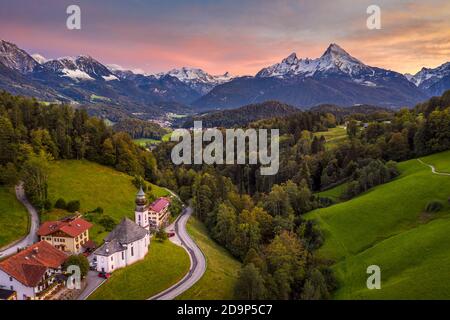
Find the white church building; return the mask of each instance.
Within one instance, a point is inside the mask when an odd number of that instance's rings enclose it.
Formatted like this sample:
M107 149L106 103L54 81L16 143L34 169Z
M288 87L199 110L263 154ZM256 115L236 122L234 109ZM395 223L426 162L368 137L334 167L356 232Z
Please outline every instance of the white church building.
M97 261L97 271L101 272L110 273L117 269L125 267L144 258L148 252L148 248L150 244L150 231L160 229L168 224L170 213L169 207L170 203L169 199L162 197L147 206L147 200L144 192L141 187L136 197L135 222L125 217L105 239L104 244L95 251L94 255Z
M136 200L135 223L128 218L124 218L105 239L105 243L94 252L97 262L97 271L102 272L110 273L116 270L127 266L144 258L148 252L148 248L150 243L150 231L148 214L144 214L145 210L141 210L146 204L145 194L141 188L137 196Z

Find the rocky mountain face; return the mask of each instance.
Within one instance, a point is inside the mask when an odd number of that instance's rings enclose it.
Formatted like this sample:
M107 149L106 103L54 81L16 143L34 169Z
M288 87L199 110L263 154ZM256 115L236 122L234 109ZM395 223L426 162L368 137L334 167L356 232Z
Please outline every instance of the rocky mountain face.
M426 92L431 96L440 96L446 90L450 88L450 62L447 62L435 68L422 68L419 72L414 75L407 75L410 81L420 88Z
M101 104L113 105L127 113L147 114L150 118L169 111L180 111L180 109L187 109L186 105L202 96L198 92L175 77L167 76L158 77L136 74L130 71L120 71L112 70L90 56L66 57L50 60L36 54L32 56L12 43L0 41L0 89L19 95L31 96L44 101L73 103L86 105Z
M227 72L222 75L212 75L207 73L201 69L195 68L190 68L184 67L179 69L173 69L166 73L160 73L156 75L158 77L171 76L176 78L198 92L201 95L207 94L209 92L216 86L230 81L233 79L233 76Z
M275 100L301 108L305 108L322 104L334 104L344 106L363 104L393 108L414 105L432 95L438 95L450 87L450 62L435 69L423 69L415 75L403 75L396 72L367 65L351 55L336 44L331 44L320 57L314 59L298 58L294 52L280 62L259 71L255 76L235 77L227 73L220 75L211 75L198 68L183 68L170 70L169 72L152 75L105 65L90 56L66 57L49 60L38 54L31 55L14 44L0 40L0 88L15 94L35 97L41 100L101 106L102 116L109 108L144 118L149 118L168 112L180 112L228 109Z
M1 40L0 41L0 63L6 67L19 72L25 74L32 72L39 64L29 54L23 50L19 48L14 44Z
M234 108L245 104L262 102L268 100L278 100L302 108L306 108L316 105L329 103L343 105L368 104L391 107L411 106L427 98L427 94L413 84L402 74L392 71L370 66L353 57L336 44L331 44L326 50L321 57L314 59L299 59L295 53L290 55L279 63L263 69L253 77L237 78L225 84L220 85L194 103L195 106L201 109L219 109Z

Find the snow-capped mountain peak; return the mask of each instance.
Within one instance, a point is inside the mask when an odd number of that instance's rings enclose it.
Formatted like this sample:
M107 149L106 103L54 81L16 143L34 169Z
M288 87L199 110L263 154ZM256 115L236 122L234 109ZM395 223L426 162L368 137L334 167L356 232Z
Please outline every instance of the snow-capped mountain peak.
M256 76L259 77L277 77L281 78L301 75L307 77L315 76L318 73L341 73L353 77L359 75L362 71L372 73L371 68L367 66L357 59L353 57L338 45L333 43L329 45L329 46L320 58L312 59L307 58L303 59L299 59L295 53L291 54L280 63L275 64L267 68L261 70Z
M286 58L282 60L282 63L289 65L294 65L298 63L299 61L295 52L293 53L292 53Z
M427 68L423 67L419 72L409 78L407 78L417 86L423 87L427 89L428 88L439 81L445 77L450 77L450 62L447 62L435 68Z
M97 79L107 81L118 80L118 78L105 66L93 58L87 55L80 55L76 57L62 57L48 61L43 64L44 68L60 74L60 76L70 78L77 81L84 80L92 80Z
M159 73L155 75L157 78L161 78L167 76L175 77L182 82L188 85L195 90L202 94L208 93L213 87L226 82L230 81L234 78L228 71L222 75L212 75L199 68L182 67L178 69L173 69L165 73Z
M21 73L25 74L33 71L39 65L28 53L23 50L19 48L14 44L0 39L0 63L11 69L17 70Z

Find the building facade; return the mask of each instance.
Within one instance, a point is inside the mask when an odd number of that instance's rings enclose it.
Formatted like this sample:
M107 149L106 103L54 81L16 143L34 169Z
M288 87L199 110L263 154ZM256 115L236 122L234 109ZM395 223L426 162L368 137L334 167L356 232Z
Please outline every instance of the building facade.
M41 241L45 241L47 242L59 250L73 254L78 254L83 252L85 246L90 243L89 236L89 230L92 226L92 224L85 220L79 217L75 218L70 218L59 221L48 221L43 223L38 230L38 235Z
M169 199L162 197L159 198L149 205L147 205L145 194L141 188L138 193L136 199L135 220L137 224L148 230L157 230L163 228L167 226L169 221L170 211L169 209L170 203Z
M147 253L150 242L150 235L149 231L127 218L124 218L106 238L104 244L95 251L94 254L97 261L97 271L101 272L110 273L118 269L122 268L140 260L144 259Z
M45 294L59 284L56 276L62 273L62 266L69 256L65 253L57 249L45 241L41 241L33 245L8 258L0 263L0 289L15 291L17 300L40 299L45 298Z

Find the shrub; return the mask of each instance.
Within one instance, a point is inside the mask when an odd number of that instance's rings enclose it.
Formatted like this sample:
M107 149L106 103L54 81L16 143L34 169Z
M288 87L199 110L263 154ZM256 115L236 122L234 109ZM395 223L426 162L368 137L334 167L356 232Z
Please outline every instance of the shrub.
M74 265L78 266L80 268L81 276L84 278L87 274L89 270L89 262L87 258L82 254L78 254L80 255L73 255L68 258L64 264L66 270L69 266Z
M103 214L104 210L102 207L97 207L97 208L89 212L90 213L94 213Z
M48 211L52 209L52 204L50 200L46 199L43 203L43 208Z
M443 207L443 203L442 202L437 200L432 200L434 201L430 201L426 206L425 211L428 212L436 212L440 211Z
M69 212L73 213L80 210L80 202L79 200L75 200L67 203L67 207L66 208Z
M55 203L54 207L58 209L66 209L67 207L66 201L64 199L60 198L55 202Z
M113 230L115 226L115 222L114 219L107 215L104 215L98 222L99 224L104 227L106 231L111 231Z
M157 239L161 242L165 241L168 237L168 236L164 229L162 228L158 230L155 235L156 239Z

